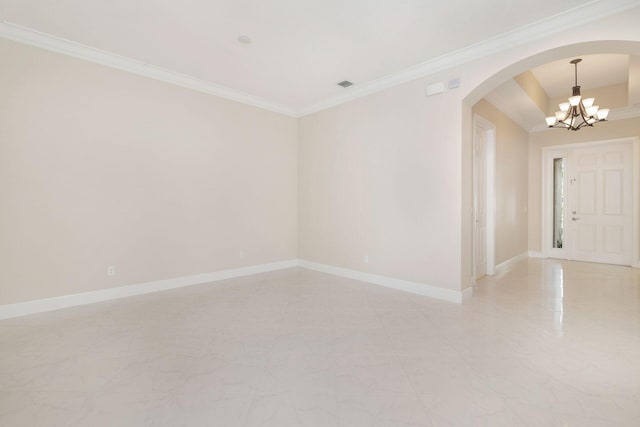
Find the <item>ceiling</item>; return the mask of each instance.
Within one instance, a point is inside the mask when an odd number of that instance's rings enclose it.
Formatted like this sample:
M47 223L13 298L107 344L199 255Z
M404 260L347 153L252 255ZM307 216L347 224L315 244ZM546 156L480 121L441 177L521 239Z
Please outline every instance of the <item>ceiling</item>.
M582 89L590 89L624 83L628 82L629 62L629 55L609 54L601 54L599 55L590 55L583 57L583 61L578 64L578 83ZM571 96L571 89L575 83L574 66L569 61L576 58L570 58L549 63L538 67L531 70L549 97L566 96Z
M628 85L631 75L635 82L639 80L636 69L631 66L631 61L637 62L637 57L619 54L596 54L581 56L582 61L578 65L578 83L581 87L583 95L587 95L589 89L599 89L600 96L605 95L610 100L615 99L621 102L620 88L616 89L615 85L623 84L624 101L628 104L631 98L640 98L640 94L636 93L638 89L633 89ZM509 79L486 95L485 99L505 114L526 131L543 131L548 129L544 120L545 116L557 109L556 105L549 105L549 111L543 111L540 106L533 101L527 91L517 83L515 79ZM564 102L571 94L575 79L574 68L570 61L577 58L571 57L545 64L530 70L546 94L550 104L560 96ZM640 116L640 105L613 106L607 105L611 110L608 120L614 120Z
M509 0L450 0L443 2L415 0L137 0L0 0L0 20L133 59L278 104L295 112L343 95L348 91L357 92L361 86L441 56L540 21L560 16L571 17L586 10L612 5L628 5L630 1L614 0L539 0L532 2ZM346 79L356 84L345 90L336 84ZM240 34L252 38L252 44L238 43Z

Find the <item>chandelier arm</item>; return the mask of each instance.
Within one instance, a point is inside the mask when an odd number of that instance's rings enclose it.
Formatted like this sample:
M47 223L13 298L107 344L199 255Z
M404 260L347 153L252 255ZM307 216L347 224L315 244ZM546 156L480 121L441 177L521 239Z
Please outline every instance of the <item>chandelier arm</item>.
M569 121L568 127L571 131L575 129L574 125L576 116L579 114L576 106L570 106L570 107L567 113L567 117L568 118L564 119Z
M568 126L564 122L570 118L571 116L572 118L572 108L574 107L570 107L567 111L564 117L561 122L558 123L563 123L564 126Z
M585 112L583 107L582 102L580 102L578 108L579 113L580 111L580 116L582 120L583 123L587 123L586 112Z
M586 111L582 102L579 103L579 104L581 116L582 116L582 119L585 124L591 127L593 127L593 124L589 123L588 120L593 118L593 116L588 116L587 112Z
M567 127L565 123L562 121L556 121L558 122L551 127L562 129L563 129Z
M587 114L587 110L585 110L584 105L581 100L580 103L580 116L581 114L583 121L586 117L587 118L590 116Z
M561 129L565 129L569 126L567 126L566 123L562 122L558 122L554 127Z
M586 126L588 126L592 127L592 124L590 124L584 119L584 115L582 118L582 123L578 126L576 130L578 130Z

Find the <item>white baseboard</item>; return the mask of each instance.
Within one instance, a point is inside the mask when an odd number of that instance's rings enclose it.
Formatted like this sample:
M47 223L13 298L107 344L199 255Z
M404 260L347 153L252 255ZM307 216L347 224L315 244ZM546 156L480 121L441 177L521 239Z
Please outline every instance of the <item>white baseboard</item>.
M504 269L516 263L521 260L525 259L529 257L529 253L528 252L524 252L509 259L495 266L495 270L496 272Z
M469 287L461 291L451 290L420 283L382 276L364 272L337 267L313 262L305 260L299 260L300 267L325 273L370 283L394 289L430 297L459 304L473 295L473 288Z
M257 265L175 278L142 283L82 293L5 305L0 306L0 320L21 316L99 302L155 292L211 282L238 277L295 267L299 264L296 259L284 261Z
M461 291L451 290L420 283L393 278L302 260L295 260L284 261L225 270L208 273L154 281L50 298L4 305L0 306L0 320L111 300L211 282L290 268L298 266L308 269L357 280L459 304L472 297L474 288L470 286Z
M529 251L528 254L529 258L543 258L543 256L542 252L534 251Z
M472 298L474 292L474 288L473 285L462 290L461 294L462 296L462 302L464 302Z

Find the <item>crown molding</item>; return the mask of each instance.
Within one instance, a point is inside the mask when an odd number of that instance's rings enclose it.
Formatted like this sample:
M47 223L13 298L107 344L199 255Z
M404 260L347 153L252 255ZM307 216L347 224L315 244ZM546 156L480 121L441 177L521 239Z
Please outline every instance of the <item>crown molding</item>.
M593 0L588 3L561 13L438 57L375 80L350 87L347 93L321 101L299 109L246 93L235 89L102 50L4 21L0 21L0 37L27 44L51 51L74 57L186 88L293 117L301 117L414 80L434 74L495 53L519 46L538 39L610 16L638 6L638 0Z
M616 108L611 110L608 118L606 119L609 121L621 120L640 117L640 106L628 106L626 107Z
M4 21L0 21L0 37L81 59L149 78L249 105L274 112L294 117L297 116L297 112L288 106L278 103L218 84L213 83L184 74L102 50Z
M550 35L586 24L624 11L639 6L638 0L613 0L609 1L593 0L588 3L568 10L553 16L496 36L486 40L421 63L403 70L369 82L350 87L348 93L327 99L303 108L299 112L299 116L304 116L411 81L421 78L512 48L537 40L544 38Z

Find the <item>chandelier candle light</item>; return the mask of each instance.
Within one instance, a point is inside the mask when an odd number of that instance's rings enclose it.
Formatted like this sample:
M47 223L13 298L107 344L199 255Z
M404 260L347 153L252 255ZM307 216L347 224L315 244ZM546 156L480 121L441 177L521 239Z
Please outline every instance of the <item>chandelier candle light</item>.
M554 116L545 118L547 125L551 128L563 128L569 130L576 131L585 126L592 126L597 122L605 121L609 113L609 109L599 109L599 105L594 105L594 98L581 99L580 87L577 82L577 65L583 59L575 59L569 62L575 66L575 86L573 87L572 96L568 98L568 102L559 104L560 110L556 112Z

